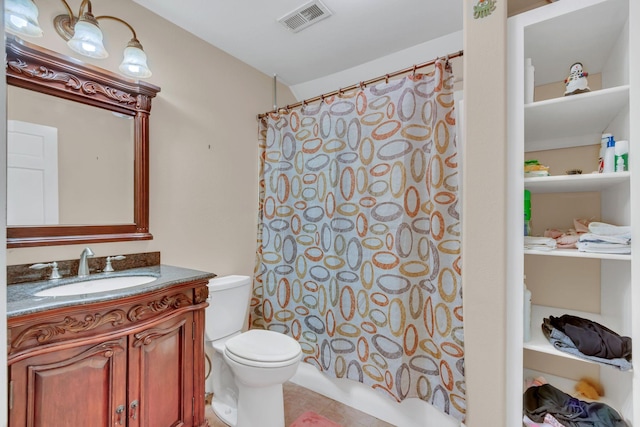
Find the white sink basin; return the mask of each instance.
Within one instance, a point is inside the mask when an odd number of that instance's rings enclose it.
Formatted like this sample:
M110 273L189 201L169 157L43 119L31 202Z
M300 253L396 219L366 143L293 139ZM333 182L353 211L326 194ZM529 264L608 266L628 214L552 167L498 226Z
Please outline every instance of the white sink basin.
M121 276L93 279L72 283L51 288L37 292L34 296L69 296L87 294L110 291L132 287L152 282L158 278L156 276Z

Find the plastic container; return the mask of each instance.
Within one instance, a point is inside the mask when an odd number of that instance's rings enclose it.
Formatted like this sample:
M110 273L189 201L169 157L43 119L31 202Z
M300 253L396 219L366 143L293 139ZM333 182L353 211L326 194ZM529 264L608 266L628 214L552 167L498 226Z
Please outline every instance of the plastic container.
M534 77L535 69L532 63L531 58L526 58L525 67L525 104L534 102Z
M610 136L607 142L607 146L604 155L604 163L603 172L608 173L615 172L615 141L613 136Z
M598 172L601 173L604 171L604 158L607 145L609 138L613 136L612 134L608 133L604 133L601 137L601 145L599 153Z
M524 235L527 236L531 235L531 195L529 190L524 190Z
M524 293L524 305L523 309L524 315L523 323L524 327L523 334L523 341L526 342L530 341L531 337L531 292L526 286L526 284L523 279ZM525 281L527 276L524 276Z
M626 140L619 140L621 141L616 141L615 146L615 152L616 172L628 171L628 162L629 142Z

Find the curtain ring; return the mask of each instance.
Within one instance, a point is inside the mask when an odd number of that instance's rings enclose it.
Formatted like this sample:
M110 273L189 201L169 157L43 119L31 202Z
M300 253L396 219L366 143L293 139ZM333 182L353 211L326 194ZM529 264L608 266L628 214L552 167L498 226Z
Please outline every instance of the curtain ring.
M416 75L417 66L418 65L414 64L413 69L413 77L417 76Z
M340 87L338 91L338 95L341 99L343 95L343 89L341 88Z
M366 84L365 86L364 81L361 81L359 85L361 90L363 90L366 88Z
M321 103L324 103L325 101L325 94L322 94L321 97Z
M386 74L385 77L385 83L388 84L389 80L389 74Z

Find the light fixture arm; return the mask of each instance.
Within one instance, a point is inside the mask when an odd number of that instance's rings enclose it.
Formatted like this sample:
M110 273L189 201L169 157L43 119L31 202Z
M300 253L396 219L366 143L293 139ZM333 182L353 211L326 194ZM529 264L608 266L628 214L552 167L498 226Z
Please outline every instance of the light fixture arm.
M109 19L117 21L123 24L129 28L133 35L132 41L136 41L139 45L140 41L137 39L137 35L133 27L123 19L113 16L107 15L103 15L95 18L97 20L105 19ZM87 1L89 0L85 0L83 1Z
M86 5L87 9L87 12L91 14L92 14L92 5L90 1L91 0L83 0L80 5L79 9L78 18L83 15L84 8ZM64 1L66 0L62 0L60 1Z

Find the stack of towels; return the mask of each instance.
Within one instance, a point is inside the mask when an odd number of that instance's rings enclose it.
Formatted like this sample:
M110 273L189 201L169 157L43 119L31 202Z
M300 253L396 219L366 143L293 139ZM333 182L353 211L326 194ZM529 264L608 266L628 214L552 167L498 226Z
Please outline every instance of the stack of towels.
M546 251L550 251L556 249L557 245L556 239L548 237L524 236L524 249Z
M584 252L606 253L617 254L631 254L631 228L628 226L617 226L600 222L591 222L588 227L590 232L580 235L577 245L579 251Z

